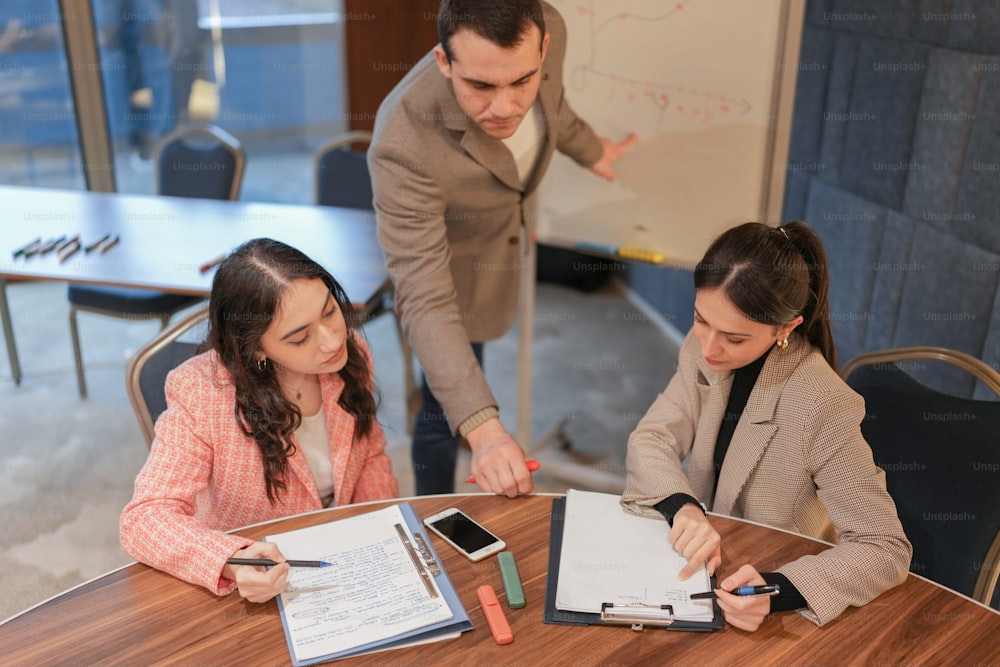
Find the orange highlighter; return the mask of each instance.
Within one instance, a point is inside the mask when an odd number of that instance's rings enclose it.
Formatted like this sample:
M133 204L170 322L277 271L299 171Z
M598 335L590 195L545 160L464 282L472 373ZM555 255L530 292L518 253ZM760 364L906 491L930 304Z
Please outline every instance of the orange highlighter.
M477 595L494 639L496 643L502 645L512 643L514 639L512 631L501 607L493 587L487 583L477 588Z

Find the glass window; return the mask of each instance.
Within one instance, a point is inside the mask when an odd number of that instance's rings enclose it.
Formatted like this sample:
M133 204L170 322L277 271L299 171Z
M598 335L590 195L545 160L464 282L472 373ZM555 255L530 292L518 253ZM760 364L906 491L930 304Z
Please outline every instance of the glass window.
M81 164L80 151L58 3L54 0L4 0L0 5L0 183L78 189L85 187Z
M157 144L166 134L191 124L213 124L239 140L247 156L241 199L301 203L312 202L312 153L319 145L346 130L343 42L339 0L197 0L93 0L110 131L114 145L117 187L120 192L155 192L154 158Z
M218 26L224 28L253 27L308 24L313 23L335 23L340 19L329 0L198 0L199 26L206 30Z

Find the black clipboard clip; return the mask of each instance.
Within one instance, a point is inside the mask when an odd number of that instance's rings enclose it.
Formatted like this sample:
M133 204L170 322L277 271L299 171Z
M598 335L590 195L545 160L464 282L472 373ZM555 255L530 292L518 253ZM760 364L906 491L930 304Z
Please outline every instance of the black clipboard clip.
M658 627L668 627L674 623L673 605L655 605L644 603L633 603L617 606L609 602L602 603L600 615L601 621L606 624L623 625L630 625L632 630L638 632L643 631L645 626Z

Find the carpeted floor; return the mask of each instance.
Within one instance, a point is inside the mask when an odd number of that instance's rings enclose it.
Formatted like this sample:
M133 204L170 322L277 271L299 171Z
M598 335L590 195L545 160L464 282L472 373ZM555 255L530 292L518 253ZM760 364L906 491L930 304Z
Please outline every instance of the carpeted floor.
M0 576L0 620L131 560L119 548L117 529L118 513L131 496L133 482L147 451L123 387L126 363L132 354L159 330L157 323L128 321L83 314L80 323L90 397L83 402L78 397L69 338L65 284L57 283L14 283L8 291L23 375L21 386L15 386L6 360L7 348L0 342L0 510L4 519L0 548L5 557ZM571 454L602 475L623 478L625 445L628 434L675 368L677 337L662 329L614 287L587 295L565 287L542 284L538 288L534 335L532 434L536 439L566 418L563 433L571 443ZM380 414L403 495L413 495L404 415L401 354L391 318L384 316L364 328L376 362L376 380L382 399ZM517 330L486 346L486 374L501 406L502 418L509 429L516 430ZM555 479L543 470L535 475L538 490L563 491L569 486L584 488L579 479ZM458 477L467 476L468 462L461 461Z

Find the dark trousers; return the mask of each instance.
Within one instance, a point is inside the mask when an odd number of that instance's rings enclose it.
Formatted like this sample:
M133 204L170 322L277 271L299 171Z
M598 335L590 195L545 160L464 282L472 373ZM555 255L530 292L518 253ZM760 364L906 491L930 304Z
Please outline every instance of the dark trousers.
M429 388L424 374L421 387L422 405L415 418L411 448L412 463L415 479L415 491L417 495L428 495L454 492L454 483L459 437L452 434L442 407ZM483 363L483 343L472 343L472 349L481 368Z

